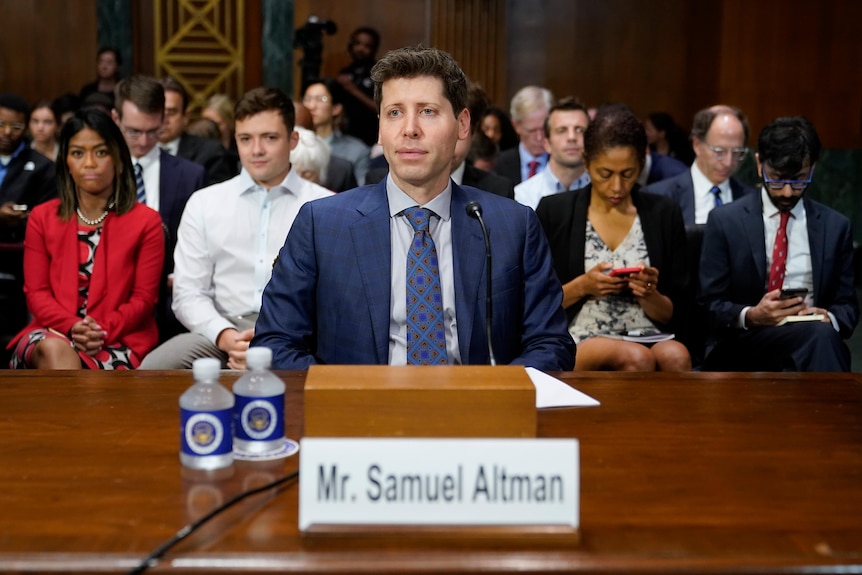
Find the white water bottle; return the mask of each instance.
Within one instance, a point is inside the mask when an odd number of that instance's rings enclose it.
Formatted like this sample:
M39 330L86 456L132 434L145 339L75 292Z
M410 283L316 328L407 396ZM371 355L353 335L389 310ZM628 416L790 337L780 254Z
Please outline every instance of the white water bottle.
M193 362L193 374L195 382L180 398L179 403L181 415L180 438L181 444L180 459L183 465L195 469L217 469L229 466L233 463L232 442L232 411L234 403L234 397L227 389L218 383L221 367L220 361L213 358L199 358Z
M276 452L284 447L284 404L285 384L269 370L272 358L272 351L266 347L252 347L247 350L246 362L248 371L234 383L233 390L235 398L234 412L234 451L247 453L259 454Z

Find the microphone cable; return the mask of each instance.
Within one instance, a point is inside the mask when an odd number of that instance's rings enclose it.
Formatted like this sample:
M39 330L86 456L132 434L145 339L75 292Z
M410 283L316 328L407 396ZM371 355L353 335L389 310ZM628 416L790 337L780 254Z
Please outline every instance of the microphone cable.
M221 505L215 508L194 522L188 524L181 529L170 539L158 547L143 560L139 565L129 572L129 575L137 575L144 572L151 566L155 566L166 552L193 533L209 521L233 505L249 497L272 489L288 482L298 477L299 469L262 486L239 493Z

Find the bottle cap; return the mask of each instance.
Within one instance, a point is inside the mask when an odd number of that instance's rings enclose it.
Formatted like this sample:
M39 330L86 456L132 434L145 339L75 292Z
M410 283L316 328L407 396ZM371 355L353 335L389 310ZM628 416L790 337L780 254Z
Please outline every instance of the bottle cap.
M221 367L221 363L218 359L212 358L199 358L193 361L193 376L196 381L216 381L218 380Z
M272 352L270 348L266 347L250 347L247 351L246 362L249 369L270 369L272 358Z

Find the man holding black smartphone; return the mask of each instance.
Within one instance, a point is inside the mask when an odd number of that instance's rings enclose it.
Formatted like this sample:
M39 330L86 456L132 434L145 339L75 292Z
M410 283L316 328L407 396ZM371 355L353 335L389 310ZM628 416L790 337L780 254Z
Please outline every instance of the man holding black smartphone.
M751 194L722 209L710 213L704 237L700 268L700 302L709 312L712 329L703 368L707 370L736 371L850 371L850 353L843 340L851 335L858 321L858 305L854 288L852 238L849 220L835 211L803 196L812 180L821 145L815 129L804 117L778 118L765 127L759 136L757 162L763 185L760 194Z

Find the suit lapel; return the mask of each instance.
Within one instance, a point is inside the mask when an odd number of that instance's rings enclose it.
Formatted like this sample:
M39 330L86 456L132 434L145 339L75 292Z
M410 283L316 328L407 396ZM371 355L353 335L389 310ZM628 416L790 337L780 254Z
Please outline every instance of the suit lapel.
M354 265L358 268L366 298L373 337L377 354L377 363L388 364L389 327L391 292L391 240L389 212L384 180L371 190L357 208L357 219L350 227L356 261Z
M682 212L684 222L690 222L694 225L695 219L695 208L694 187L690 171L678 184L678 191L676 197Z
M452 197L450 211L451 216L456 319L461 361L465 364L472 363L470 353L474 322L483 321L484 317L476 317L477 309L480 316L485 308L476 304L485 297L485 293L479 294L480 285L487 272L485 264L486 257L484 240L479 223L466 214L465 207L469 199L465 191L453 183ZM493 223L487 223L492 247L494 244L494 230Z
M813 283L815 302L817 306L817 298L824 293L824 288L822 282L826 275L823 268L823 263L827 260L825 252L826 240L826 231L820 211L815 204L803 198L804 205L806 212L807 227L810 253L813 276Z
M745 212L742 223L745 238L749 244L749 249L747 253L751 253L758 274L759 286L764 287L767 281L767 266L766 251L764 237L765 231L763 221L763 207L760 199L760 195L755 195L755 200L745 202Z

